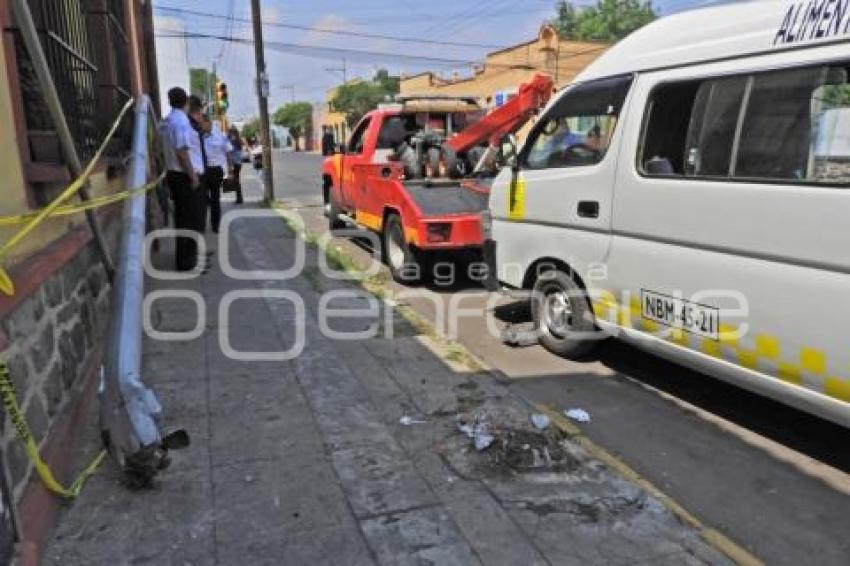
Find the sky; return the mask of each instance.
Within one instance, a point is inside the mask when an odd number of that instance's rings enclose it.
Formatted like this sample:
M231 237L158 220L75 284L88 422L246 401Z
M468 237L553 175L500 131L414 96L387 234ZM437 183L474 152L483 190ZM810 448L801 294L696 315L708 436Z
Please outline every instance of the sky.
M324 100L326 90L341 83L344 57L347 77L370 77L381 67L395 74L413 74L429 70L450 76L454 70L468 75L472 62L482 61L488 52L535 38L541 24L555 15L555 0L262 0L266 62L271 88L269 105L271 110L294 99L315 102ZM257 114L257 102L254 86L255 67L253 45L202 38L187 39L189 66L211 68L215 60L220 78L228 84L232 119L248 118ZM250 21L250 0L154 0L155 16L182 19L188 33L248 39L252 37ZM662 15L706 4L713 0L654 0L653 7ZM355 33L421 39L428 43L380 38L337 35L318 30L341 30ZM189 14L185 11L218 15L214 17ZM351 54L350 50L368 51L368 55ZM590 0L579 0L576 5L595 3ZM446 45L434 42L462 43L467 45Z

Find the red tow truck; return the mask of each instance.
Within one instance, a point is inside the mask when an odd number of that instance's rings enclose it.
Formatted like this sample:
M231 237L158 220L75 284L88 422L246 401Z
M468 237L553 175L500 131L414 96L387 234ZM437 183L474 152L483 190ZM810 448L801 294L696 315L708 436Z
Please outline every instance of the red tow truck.
M331 229L339 229L351 224L371 230L380 235L383 258L397 282L412 283L426 279L431 261L457 251L480 251L483 242L480 214L487 209L490 183L501 165L500 145L504 137L519 130L525 122L545 105L553 91L552 79L539 73L520 87L516 97L487 114L473 98L424 96L397 97L396 103L383 105L365 115L355 128L348 142L334 155L327 158L322 166L323 198Z

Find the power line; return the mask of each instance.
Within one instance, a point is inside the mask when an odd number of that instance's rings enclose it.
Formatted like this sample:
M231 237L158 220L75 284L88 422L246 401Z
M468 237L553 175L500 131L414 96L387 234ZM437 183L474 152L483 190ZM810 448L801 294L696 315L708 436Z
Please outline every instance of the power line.
M266 48L281 52L323 59L333 59L338 60L342 58L359 60L363 62L371 62L377 59L428 63L444 65L472 65L481 64L480 60L455 59L423 55L332 47L323 47L283 42L265 41ZM223 41L246 45L253 45L253 40L218 35L188 32L184 33L163 32L155 35L164 38L208 39ZM487 66L501 68L540 68L527 61L523 64L488 62ZM571 57L608 49L611 45L603 44L581 51L570 53Z
M413 43L459 47L494 49L503 49L502 45L461 42L447 41L397 36L321 28L295 24L287 24L275 22L269 22L262 24L266 27L274 27L337 35ZM157 5L155 9L166 12L176 14L218 19L230 19L225 15ZM250 20L239 18L232 18L232 22L250 23Z

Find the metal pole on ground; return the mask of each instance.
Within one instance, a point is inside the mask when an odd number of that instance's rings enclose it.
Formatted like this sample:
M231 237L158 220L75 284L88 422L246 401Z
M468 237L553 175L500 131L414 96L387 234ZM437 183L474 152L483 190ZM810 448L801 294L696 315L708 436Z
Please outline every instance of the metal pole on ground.
M257 90L259 106L261 127L261 141L263 149L263 164L265 191L265 198L268 203L273 203L275 199L274 192L271 146L272 142L268 109L269 84L264 57L264 48L260 4L260 0L251 0L257 79Z

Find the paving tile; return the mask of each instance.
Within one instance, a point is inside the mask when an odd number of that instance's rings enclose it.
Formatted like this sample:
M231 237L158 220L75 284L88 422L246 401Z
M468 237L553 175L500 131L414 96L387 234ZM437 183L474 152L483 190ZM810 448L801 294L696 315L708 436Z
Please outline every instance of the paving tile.
M361 517L427 505L435 503L434 496L400 449L392 443L376 443L331 452L331 460L352 508L357 516Z
M394 566L431 564L445 566L469 566L481 563L444 508L438 507L429 507L384 515L361 521L363 531L380 564L386 566Z
M294 533L350 524L351 515L341 488L331 467L322 455L294 460L285 459L234 464L213 468L213 487L216 506L216 538L220 546L225 547L239 544L243 541L255 542L270 539L284 539Z

